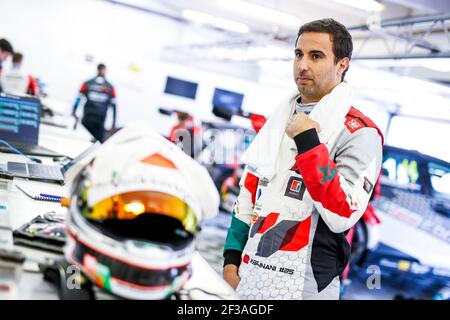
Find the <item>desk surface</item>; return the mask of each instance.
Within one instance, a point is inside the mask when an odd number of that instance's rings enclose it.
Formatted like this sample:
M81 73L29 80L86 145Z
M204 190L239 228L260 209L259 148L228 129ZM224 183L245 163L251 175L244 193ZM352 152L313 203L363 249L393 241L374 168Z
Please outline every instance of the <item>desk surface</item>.
M192 258L192 276L183 288L183 292L188 292L182 298L186 300L216 300L220 299L225 300L239 299L235 291L224 282L204 259L203 259L197 251ZM16 299L23 300L59 300L56 288L50 283L44 280L42 273L38 272L38 267L33 256L25 265L21 278ZM98 299L116 299L108 294L100 291L96 289ZM30 252L34 250L23 247L16 247L22 252L28 256Z
M45 193L66 196L68 192L67 186L24 179L15 178L9 184L9 190L0 190L0 195L7 199L7 210L12 229L16 229L37 216L51 211L64 213L66 209L56 203L37 201L27 197L15 186L18 185L30 193ZM187 299L237 299L238 297L232 288L227 285L223 280L201 256L196 252L192 261L192 276L183 289L189 292ZM27 258L18 289L16 299L58 299L55 287L43 280L42 274L38 272L37 263L50 258L57 258L57 255L47 252L16 245L15 249L22 252ZM43 129L40 135L41 144L46 147L70 156L71 158L75 157L91 144L90 139L82 130L75 132L69 129L42 125ZM20 155L0 153L0 164L12 161L23 160ZM48 164L51 159L45 158L43 162Z
M42 146L68 156L74 158L90 146L92 137L88 131L81 125L78 125L76 130L70 129L66 129L45 124L40 124L39 143Z

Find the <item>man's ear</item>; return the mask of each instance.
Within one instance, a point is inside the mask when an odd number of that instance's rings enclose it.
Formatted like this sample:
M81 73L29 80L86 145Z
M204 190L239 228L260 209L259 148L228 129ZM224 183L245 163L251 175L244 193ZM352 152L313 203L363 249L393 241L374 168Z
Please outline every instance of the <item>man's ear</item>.
M350 61L348 57L343 57L338 63L339 66L338 71L339 75L342 76L343 72L348 69Z

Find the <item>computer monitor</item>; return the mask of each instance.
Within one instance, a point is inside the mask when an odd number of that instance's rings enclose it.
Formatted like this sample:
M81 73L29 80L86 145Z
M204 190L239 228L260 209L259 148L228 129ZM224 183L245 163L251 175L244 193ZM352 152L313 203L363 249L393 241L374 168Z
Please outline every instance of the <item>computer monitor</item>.
M39 100L34 98L4 95L0 95L0 138L9 142L23 142L38 145L40 118L41 104Z
M239 93L218 88L215 88L213 99L212 103L214 107L218 107L222 109L228 109L231 114L237 114L242 112L242 104L244 96L243 94Z
M168 76L166 81L166 85L164 91L164 93L166 93L187 98L195 100L197 91L198 83L188 81L175 78Z

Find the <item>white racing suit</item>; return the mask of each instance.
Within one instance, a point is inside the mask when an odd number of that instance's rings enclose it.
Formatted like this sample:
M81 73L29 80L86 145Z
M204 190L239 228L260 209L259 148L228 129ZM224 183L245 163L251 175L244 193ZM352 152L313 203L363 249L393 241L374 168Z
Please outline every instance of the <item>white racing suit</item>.
M381 168L383 139L380 131L372 121L356 109L351 108L331 145L325 145L320 142L315 129L308 130L291 139L285 135L282 141L279 158L279 170L269 183L266 179L260 179L248 165L245 169L240 184L241 190L236 203L224 250L225 265L231 263L239 266L240 282L236 292L244 299L339 299L339 276L346 266L350 253L350 247L344 233L356 223L365 211Z

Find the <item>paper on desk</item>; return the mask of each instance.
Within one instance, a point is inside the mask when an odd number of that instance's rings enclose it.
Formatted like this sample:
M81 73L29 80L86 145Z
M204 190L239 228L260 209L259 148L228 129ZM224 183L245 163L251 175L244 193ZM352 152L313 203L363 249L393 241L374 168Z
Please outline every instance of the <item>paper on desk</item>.
M39 196L41 193L64 197L68 196L69 191L67 185L62 186L58 184L52 183L22 179L15 178L13 184L18 185L28 193L34 196Z
M8 187L7 183L0 181L0 248L5 249L11 250L13 247L13 237L12 230L9 217L8 206Z
M224 281L201 255L196 251L194 254L191 264L192 268L192 276L187 283L183 286L183 290L188 292L188 299L193 300L224 300L239 299L239 297L235 291Z
M9 204L8 208L11 226L14 230L38 216L50 212L66 214L67 208L63 207L57 202L52 202L35 200L27 196L15 186L16 184L23 188L28 193L38 194L43 193L61 196L65 196L67 188L56 184L37 181L31 181L23 179L19 179L15 178L9 191L8 196Z

